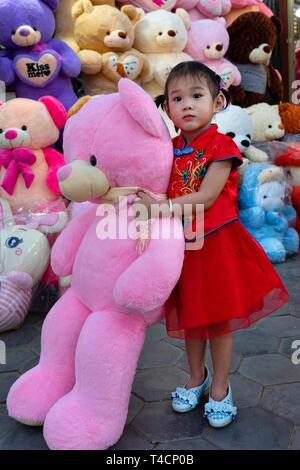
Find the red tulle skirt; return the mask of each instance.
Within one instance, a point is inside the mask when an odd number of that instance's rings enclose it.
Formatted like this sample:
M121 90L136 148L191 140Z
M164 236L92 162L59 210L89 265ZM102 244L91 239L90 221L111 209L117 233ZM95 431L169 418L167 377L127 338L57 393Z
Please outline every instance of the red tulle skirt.
M288 300L288 293L261 246L243 226L236 220L218 229L205 237L203 248L196 251L186 251L181 278L166 304L166 323L168 335L175 338L188 339L211 339L239 329L247 328L253 323L282 307Z

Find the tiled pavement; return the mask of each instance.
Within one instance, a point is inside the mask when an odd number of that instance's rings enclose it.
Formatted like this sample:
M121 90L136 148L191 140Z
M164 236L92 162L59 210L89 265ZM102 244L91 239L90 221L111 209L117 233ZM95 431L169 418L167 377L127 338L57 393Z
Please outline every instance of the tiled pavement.
M156 325L149 329L133 388L127 423L123 436L113 448L119 450L155 449L160 450L227 449L300 449L300 365L293 365L291 359L292 351L291 346L294 340L300 340L300 255L276 267L291 294L289 304L270 317L262 320L250 329L235 333L234 338L234 354L231 371L231 382L239 412L235 423L226 429L216 430L209 427L202 416L203 406L183 416L171 412L169 396L171 391L180 384L184 384L188 376L188 370L182 342L166 338L164 324ZM5 341L7 349L7 365L0 365L0 449L47 449L42 434L42 428L29 428L14 421L7 416L5 401L8 390L17 377L38 362L40 343L40 330L45 314L31 312L21 330L0 335L0 340Z

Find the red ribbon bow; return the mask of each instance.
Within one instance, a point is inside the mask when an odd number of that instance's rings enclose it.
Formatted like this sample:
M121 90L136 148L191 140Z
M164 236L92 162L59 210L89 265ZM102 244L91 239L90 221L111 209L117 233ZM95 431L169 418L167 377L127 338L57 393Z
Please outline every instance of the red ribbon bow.
M29 149L20 147L21 148L13 149L14 150L8 149L0 150L0 168L3 166L7 170L1 185L9 195L13 194L18 178L20 174L22 175L27 189L31 186L35 176L30 166L36 162L36 158L33 152Z

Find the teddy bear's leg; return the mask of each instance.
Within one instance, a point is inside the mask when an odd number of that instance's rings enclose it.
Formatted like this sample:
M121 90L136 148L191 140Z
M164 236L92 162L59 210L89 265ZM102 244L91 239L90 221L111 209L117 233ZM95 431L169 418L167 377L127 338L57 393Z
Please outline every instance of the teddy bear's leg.
M138 359L144 342L145 332L145 324L142 315L103 311L94 313L87 319L79 338L76 353L76 382L73 390L56 403L47 415L44 426L44 437L50 449L63 450L98 450L105 449L113 445L120 437L123 431L126 420L132 384L135 374Z
M83 325L90 312L78 299L70 288L54 306L45 319L42 330L40 362L37 366L28 371L15 382L9 392L7 399L8 414L24 424L33 425L41 425L50 409L56 401L71 390L75 381L75 354L78 338Z
M258 240L272 263L280 263L285 261L286 257L286 251L281 241L275 238L265 238L261 240Z

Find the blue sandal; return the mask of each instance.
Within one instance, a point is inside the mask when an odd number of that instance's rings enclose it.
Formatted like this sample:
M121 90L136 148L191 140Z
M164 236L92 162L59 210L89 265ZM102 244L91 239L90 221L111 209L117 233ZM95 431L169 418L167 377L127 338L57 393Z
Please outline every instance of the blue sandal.
M221 401L215 401L209 395L209 401L205 405L205 411L204 415L208 420L209 424L213 427L217 428L221 428L226 426L230 424L235 418L237 414L237 408L233 404L232 393L230 384L228 388L228 393L226 397Z
M176 392L172 392L172 406L173 410L179 413L184 413L192 410L198 406L202 397L209 393L209 389L211 385L211 375L207 366L205 366L206 372L206 377L204 381L200 386L188 389L184 387L177 387L175 391Z

